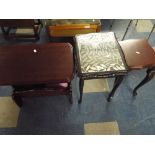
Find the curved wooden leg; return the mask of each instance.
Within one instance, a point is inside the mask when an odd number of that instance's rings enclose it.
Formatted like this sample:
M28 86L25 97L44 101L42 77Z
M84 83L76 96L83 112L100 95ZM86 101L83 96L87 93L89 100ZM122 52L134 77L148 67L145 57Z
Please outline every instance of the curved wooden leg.
M119 86L123 80L124 76L122 75L120 75L115 78L115 79L113 88L109 95L107 99L108 102L110 102L115 93L116 90Z
M148 82L154 77L155 73L155 69L148 69L147 72L146 77L134 88L133 92L133 96L136 96L137 94L137 90L141 87Z
M78 102L80 104L82 100L83 92L84 81L81 77L79 83L80 98Z

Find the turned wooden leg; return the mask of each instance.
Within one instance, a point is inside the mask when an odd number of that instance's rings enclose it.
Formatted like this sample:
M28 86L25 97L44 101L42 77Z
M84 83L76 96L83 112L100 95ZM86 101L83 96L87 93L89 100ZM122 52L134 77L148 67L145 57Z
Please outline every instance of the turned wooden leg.
M70 82L69 85L69 101L72 105L73 102L72 95L72 86Z
M148 69L147 72L146 77L134 88L133 92L133 96L136 96L137 94L137 90L141 87L148 82L154 77L155 73L155 69Z
M108 102L110 102L115 93L116 90L119 86L123 80L124 76L122 75L120 75L115 78L115 79L113 88L109 95L107 99Z
M12 97L16 104L20 107L21 107L23 103L22 102L22 98L19 96L17 96L13 94Z
M78 102L80 104L82 100L83 92L84 81L81 77L79 83L80 98Z

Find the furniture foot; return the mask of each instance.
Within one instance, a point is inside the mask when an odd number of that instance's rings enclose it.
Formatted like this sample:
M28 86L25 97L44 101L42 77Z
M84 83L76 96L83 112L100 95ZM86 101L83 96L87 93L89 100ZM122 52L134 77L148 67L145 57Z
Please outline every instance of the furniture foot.
M119 86L123 80L124 76L122 75L120 75L115 78L115 79L113 88L109 95L107 99L108 102L110 102L115 93L116 90Z
M134 88L133 92L133 96L136 96L137 94L137 90L141 87L148 82L154 77L155 73L155 69L148 69L147 72L146 77Z
M80 104L82 100L83 92L84 81L85 80L80 78L79 85L80 97L80 98L78 102Z

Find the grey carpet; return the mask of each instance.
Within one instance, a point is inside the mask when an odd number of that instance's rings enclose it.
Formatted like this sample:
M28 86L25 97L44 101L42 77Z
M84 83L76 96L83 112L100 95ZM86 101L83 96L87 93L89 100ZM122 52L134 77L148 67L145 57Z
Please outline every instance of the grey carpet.
M132 91L135 86L142 80L145 75L145 71L133 71L135 72L130 72L128 76L126 77L116 93L111 103L106 102L107 93L90 93L84 94L82 105L78 105L77 101L78 97L78 89L76 80L73 81L73 87L74 95L73 93L74 102L72 105L68 102L68 98L65 96L39 97L37 98L23 98L24 104L20 112L17 128L4 129L0 129L0 134L70 134L84 134L83 129L84 123L95 122L117 121L120 129L120 134L155 134L155 97L154 93L155 87L155 79L154 79L138 91L138 95L135 97L132 96ZM115 25L112 30L118 34L117 38L121 38L124 32L124 28L122 20L117 20L115 24L120 25L119 28ZM145 36L145 33L138 35L138 37L132 26L127 34L126 39L133 38L140 38ZM11 95L11 91L12 91L10 87L0 87L0 93L2 96ZM41 33L41 40L35 43L43 43L49 41L46 34L45 28ZM103 31L108 31L109 27L109 20L103 20ZM3 39L1 34L0 36L0 44L13 44L17 42L8 42ZM155 45L154 32L149 41L153 47ZM113 79L108 79L110 87L112 87ZM118 28L121 29L121 26L123 27L121 32L118 32ZM128 20L124 20L124 24L127 25ZM20 44L23 42L19 42L16 44Z

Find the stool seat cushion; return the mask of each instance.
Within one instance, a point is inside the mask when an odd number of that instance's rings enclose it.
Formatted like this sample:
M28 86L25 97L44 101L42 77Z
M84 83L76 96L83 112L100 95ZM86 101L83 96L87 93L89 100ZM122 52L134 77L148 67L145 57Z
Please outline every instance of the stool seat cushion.
M119 45L116 40L113 32L109 32L107 33L93 33L82 35L76 35L76 38L78 57L81 70L82 73L88 73L103 72L122 71L126 71L126 68L122 59L121 53L120 52Z

